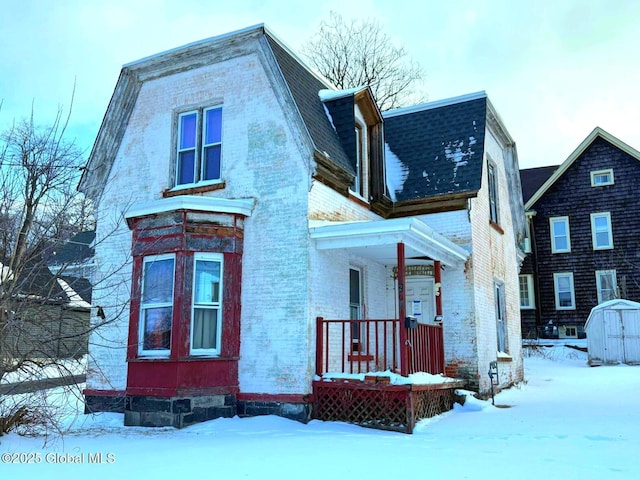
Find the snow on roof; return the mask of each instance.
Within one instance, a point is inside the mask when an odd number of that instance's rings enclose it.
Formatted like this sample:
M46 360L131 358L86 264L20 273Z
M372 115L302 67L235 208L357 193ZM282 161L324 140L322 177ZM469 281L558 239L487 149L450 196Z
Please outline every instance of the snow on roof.
M420 111L428 110L465 102L481 98L486 98L487 96L486 91L480 91L472 93L443 99L431 102L424 103L401 108L386 111L382 114L385 118L399 115L403 115Z
M60 278L57 278L56 280L65 293L69 299L67 306L74 308L91 308L90 304L84 300L82 298L68 283Z
M385 166L386 182L390 199L394 202L398 201L396 194L402 192L404 187L404 184L409 174L409 168L393 152L386 141L385 144Z
M367 88L366 86L360 86L352 88L348 89L338 90L323 89L318 92L321 101L324 102L346 97L347 96L355 94Z

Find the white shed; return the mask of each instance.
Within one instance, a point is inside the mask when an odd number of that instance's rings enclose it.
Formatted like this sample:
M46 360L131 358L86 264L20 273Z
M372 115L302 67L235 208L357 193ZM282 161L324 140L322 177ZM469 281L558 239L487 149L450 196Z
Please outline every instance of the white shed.
M587 337L588 357L588 363L592 366L623 363L628 364L640 364L640 303L622 299L614 299L600 304L593 308L585 325Z

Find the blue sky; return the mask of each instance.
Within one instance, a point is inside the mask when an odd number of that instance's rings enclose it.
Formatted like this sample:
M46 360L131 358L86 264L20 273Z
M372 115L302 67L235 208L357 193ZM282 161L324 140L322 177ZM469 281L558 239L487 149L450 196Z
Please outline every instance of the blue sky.
M249 1L159 0L0 0L0 129L8 127L12 121L29 115L33 104L37 122L50 123L58 107L69 108L74 82L76 87L69 134L89 152L123 64L200 39L263 23L297 52L332 9L347 18L370 18L379 21L388 35L406 47L411 57L422 65L428 74L423 88L431 101L485 90L517 144L521 169L561 163L597 125L640 151L640 67L637 51L640 41L640 3L634 0L474 1L436 1L318 0L311 2L280 0Z

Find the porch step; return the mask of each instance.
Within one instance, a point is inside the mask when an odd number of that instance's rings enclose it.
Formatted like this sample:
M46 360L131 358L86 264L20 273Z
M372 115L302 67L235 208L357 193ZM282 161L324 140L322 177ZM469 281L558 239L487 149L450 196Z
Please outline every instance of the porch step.
M455 392L465 384L462 380L440 384L420 385L395 385L348 381L329 381L321 380L313 382L314 400L314 418L327 421L341 421L371 428L411 433L419 420L432 417L450 410L457 400Z

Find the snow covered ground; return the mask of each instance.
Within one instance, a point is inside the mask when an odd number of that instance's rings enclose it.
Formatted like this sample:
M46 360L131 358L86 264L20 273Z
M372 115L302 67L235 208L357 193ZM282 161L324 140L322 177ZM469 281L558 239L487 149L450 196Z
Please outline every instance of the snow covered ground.
M413 435L371 430L347 424L313 421L306 425L272 416L265 417L221 419L179 430L122 427L122 415L69 416L66 420L71 432L43 447L43 438L26 438L11 434L0 438L0 449L4 463L0 467L1 478L64 478L117 479L140 477L157 479L202 476L229 479L395 479L403 476L444 479L640 479L640 367L624 366L588 368L585 353L560 345L544 349L544 356L525 357L527 383L496 395L496 408L488 402L473 399L449 412L433 419L422 421ZM21 459L36 462L31 464L5 463Z

